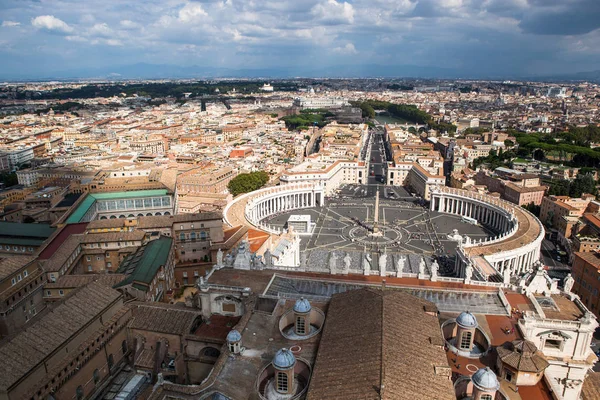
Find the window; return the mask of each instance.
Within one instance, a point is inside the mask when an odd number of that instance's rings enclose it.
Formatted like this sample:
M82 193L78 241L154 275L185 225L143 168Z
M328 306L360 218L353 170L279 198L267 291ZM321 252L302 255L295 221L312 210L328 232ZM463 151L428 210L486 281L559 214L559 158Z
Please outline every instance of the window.
M510 382L511 381L513 376L512 372L506 369L505 370L505 379Z
M62 290L63 289L59 290L59 295L62 296L64 295L64 291Z
M191 232L190 235L190 239L192 240L196 240L196 232Z
M16 278L12 278L11 280L11 284L14 286L16 283Z
M223 303L222 306L222 311L225 312L229 312L233 313L236 311L236 307L234 303Z
M483 394L480 398L480 400L492 400L492 396L489 394Z
M51 291L49 290L47 290L46 293L47 296L51 296Z
M187 272L183 272L182 275L184 278L187 278L188 276Z
M107 268L112 268L112 263L111 262L107 262Z
M306 332L305 326L305 322L304 318L299 316L296 320L296 332L299 334L305 334Z
M549 349L560 350L562 346L562 340L554 339L546 339L545 342L544 347L545 349Z
M22 279L22 277L20 273L17 277L17 281L18 279L19 283Z
M184 241L185 239L185 233L180 233L180 240Z
M110 371L114 365L114 357L111 353L108 358L108 367Z
M86 261L89 261L87 262L91 261L91 256L86 256Z
M23 276L26 277L28 276L28 273L26 269L23 273Z
M96 368L93 372L93 376L94 384L97 384L99 382L100 378L99 370L97 369Z
M101 260L101 256L97 256L97 261L100 261Z
M460 348L463 349L470 349L471 342L472 332L468 331L462 334Z
M277 391L287 393L288 389L288 377L286 373L282 372L278 372L277 375Z
M126 354L128 350L127 342L128 341L124 340L122 342L122 352L124 356Z
M92 265L88 265L88 272L92 272L93 268L92 269Z
M79 385L76 390L76 396L77 400L82 400L84 397L84 391L82 386L80 385Z

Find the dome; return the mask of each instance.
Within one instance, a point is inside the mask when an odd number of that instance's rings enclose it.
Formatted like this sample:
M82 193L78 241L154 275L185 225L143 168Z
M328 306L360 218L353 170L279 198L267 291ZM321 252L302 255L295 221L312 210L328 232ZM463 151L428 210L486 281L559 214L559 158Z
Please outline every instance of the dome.
M295 357L291 351L285 348L278 350L273 360L273 363L276 368L283 369L287 369L291 368L295 365L296 361Z
M500 386L497 378L494 372L488 367L477 370L471 378L474 385L479 389L483 391L493 391L498 390Z
M232 330L227 334L227 338L226 338L228 342L237 342L241 340L242 338L240 333L236 330Z
M457 324L464 328L476 328L478 325L477 321L475 317L472 313L468 312L462 312L456 319Z
M308 300L303 298L301 298L295 302L295 304L293 308L294 312L301 313L306 313L310 311L311 310L311 306Z

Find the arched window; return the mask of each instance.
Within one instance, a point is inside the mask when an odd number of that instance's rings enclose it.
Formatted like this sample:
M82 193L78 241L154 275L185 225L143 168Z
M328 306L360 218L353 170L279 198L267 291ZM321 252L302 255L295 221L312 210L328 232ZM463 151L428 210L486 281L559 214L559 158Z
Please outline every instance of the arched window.
M220 353L221 352L217 349L212 347L207 347L203 349L202 354L204 357L217 358L219 357Z
M180 240L184 241L186 238L186 237L185 233L181 232L183 233L180 233Z
M122 342L122 351L124 355L126 354L128 350L127 342L128 341L124 340Z
M114 357L111 353L108 358L108 366L109 370L113 368L114 364Z
M288 389L288 377L286 373L284 372L278 372L277 375L277 391L281 393L287 393Z
M191 232L190 234L190 238L193 240L196 240L196 232Z
M470 349L471 343L472 332L468 331L467 332L463 332L461 339L460 348L463 349Z
M96 368L93 372L93 378L94 384L97 384L99 382L100 378L99 370L97 369Z
M205 240L207 235L206 236L206 232L202 231L200 233L200 238L201 240Z
M82 386L80 384L76 389L76 396L77 400L82 400L84 397L84 391Z

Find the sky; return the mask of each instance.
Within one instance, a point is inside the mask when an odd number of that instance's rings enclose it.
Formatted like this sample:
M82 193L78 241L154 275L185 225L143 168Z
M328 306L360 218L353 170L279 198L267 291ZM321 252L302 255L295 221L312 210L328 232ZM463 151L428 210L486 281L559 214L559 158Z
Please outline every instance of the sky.
M340 65L411 65L451 69L472 76L539 76L600 69L600 0L201 0L0 0L0 78L14 76L40 77L59 71L91 71L141 63L238 69L333 68Z

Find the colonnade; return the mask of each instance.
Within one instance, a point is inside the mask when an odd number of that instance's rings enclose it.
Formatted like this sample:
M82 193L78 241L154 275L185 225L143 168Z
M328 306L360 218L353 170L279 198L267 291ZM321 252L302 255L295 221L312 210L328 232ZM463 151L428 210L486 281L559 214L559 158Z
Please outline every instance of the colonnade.
M431 210L446 213L463 216L475 219L479 223L493 229L498 233L497 237L478 242L460 245L457 254L456 271L464 277L467 264L473 265L483 276L489 276L494 273L504 275L505 269L509 270L511 276L517 276L532 268L540 257L541 244L544 236L544 229L537 218L524 210L515 210L518 206L498 199L461 190L446 188L438 188L432 191L430 206ZM509 243L517 234L522 235L525 240L515 245L514 240L504 248L503 243ZM518 232L521 221L524 225L526 232Z
M454 196L450 197L442 194L440 195L435 195L431 198L430 209L435 211L463 216L475 219L481 224L485 225L502 234L511 230L516 224L511 215L504 209L469 198Z
M304 208L309 208L323 205L324 196L319 192L310 191L304 192L289 192L281 192L269 194L263 197L254 198L248 202L246 209L246 218L253 223L257 223L263 219L277 213Z

